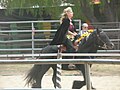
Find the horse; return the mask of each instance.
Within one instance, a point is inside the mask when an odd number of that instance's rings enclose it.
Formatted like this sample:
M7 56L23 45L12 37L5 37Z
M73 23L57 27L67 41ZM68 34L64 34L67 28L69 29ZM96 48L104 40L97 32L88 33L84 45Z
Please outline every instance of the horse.
M83 44L79 45L79 47L77 52L80 53L97 53L97 50L102 49L107 49L105 50L109 49L113 49L114 48L114 44L109 40L109 38L106 33L102 31L102 30L97 28L97 30L92 33L91 34L86 42L83 42ZM80 70L82 72L84 79L83 81L74 81L73 84L72 89L79 89L83 87L85 85L86 85L85 69L85 68L84 64L75 64L76 68ZM84 57L74 57L77 58L84 58L88 59L95 58L92 56L86 56ZM95 89L91 84L92 88L92 90L96 90ZM84 39L86 39L85 37ZM92 66L91 64L90 66Z
M77 53L96 53L99 48L107 49L111 49L115 46L114 45L110 40L105 32L104 33L101 29L97 29L93 31L89 36L90 37L84 38L87 40L84 43L79 45L78 48ZM35 64L29 71L25 78L26 82L26 85L31 85L32 88L42 88L41 85L41 81L45 73L51 68L53 69L53 74L52 79L55 89L56 87L56 64ZM86 80L85 75L85 69L84 64L75 64L76 68L82 72L84 78L84 82L83 80L78 86L78 83L74 82L72 88L75 89L79 89L83 86L86 85L85 78ZM58 49L57 45L49 45L44 48L43 49L41 52L42 53L57 53L59 48ZM40 57L40 59L49 58L57 58L55 57ZM82 58L78 56L76 57L74 58ZM91 57L87 57L88 58L93 58ZM87 58L85 57L83 57L83 58Z
M51 68L53 69L53 75L52 79L55 89L56 87L56 74L57 68L56 70L57 65L55 64L41 64L43 65L38 64L34 64L34 65L29 71L26 77L25 78L26 82L26 86L28 83L28 86L31 85L33 89L34 88L41 88L41 81L45 73ZM66 51L66 48L63 44L62 46L56 45L49 45L45 47L41 50L40 54L41 53L58 53L58 49L61 53L61 51ZM56 56L52 57L54 56L46 56L48 57L44 56L40 57L40 56L36 58L45 59L50 59L48 58L56 59L57 57Z

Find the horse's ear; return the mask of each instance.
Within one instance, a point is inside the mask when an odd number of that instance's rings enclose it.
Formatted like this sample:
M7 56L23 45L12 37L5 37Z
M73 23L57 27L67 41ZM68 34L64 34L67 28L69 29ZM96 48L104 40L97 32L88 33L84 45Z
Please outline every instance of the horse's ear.
M102 30L101 28L96 28L97 33L99 34Z

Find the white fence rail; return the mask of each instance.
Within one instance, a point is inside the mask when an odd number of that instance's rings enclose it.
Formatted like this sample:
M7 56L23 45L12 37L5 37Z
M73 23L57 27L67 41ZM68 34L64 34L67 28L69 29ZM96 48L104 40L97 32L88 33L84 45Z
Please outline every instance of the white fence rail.
M68 63L77 64L118 64L119 66L120 62L120 59L38 59L24 60L20 59L22 60L0 60L0 64L70 64Z
M1 58L0 63L1 64L70 64L68 63L77 64L85 64L85 68L86 76L87 80L86 78L87 90L91 90L90 71L90 64L116 64L120 65L120 59L64 59L60 58L58 59L39 59L23 60L2 60ZM98 54L94 53L89 54L87 53L88 54L83 53L85 54L70 53L69 54L65 53L66 54L62 53L59 53L60 54L62 55L60 56L110 56L114 57L112 56L116 57L116 56L120 57L120 54L102 54L96 53ZM57 58L58 53L56 53L52 54L36 54L33 56L39 56L43 57L41 56L47 56L45 57L50 56L56 56ZM1 55L1 57L6 57L3 55ZM29 55L31 54L27 55L25 56L31 56ZM10 57L13 55L9 55Z
M57 25L59 24L59 20L48 20L44 21L45 20L41 21L18 21L4 22L0 22L0 37L4 37L4 40L0 40L0 44L4 46L1 46L0 49L1 53L3 50L4 52L9 51L10 53L14 51L15 52L22 53L20 52L24 53L22 52L28 52L34 54L40 50L41 50L42 47L47 45L52 39L53 38L40 38L41 35L48 36L46 35L50 36L46 33L52 34L56 32L58 26ZM116 43L116 49L114 50L100 50L100 52L115 52L119 53L120 51L120 37L118 33L120 33L120 28L115 28L117 29L103 29L103 31L108 32L112 32L110 31L114 32L114 30L117 34L117 38L112 38L110 39L111 41ZM75 20L77 23L77 30L80 30L81 28L81 20ZM43 23L49 23L51 24L50 28L47 27L50 25L46 26L47 25L44 26ZM23 37L28 35L29 38L21 38L22 34L23 36ZM6 48L2 48L5 46L10 46ZM52 23L54 23L54 26L52 26ZM38 42L42 42L43 43L38 43ZM42 27L46 27L44 28L40 28ZM42 25L43 25L43 26L39 26ZM51 28L54 27L56 28ZM23 44L25 43L26 45ZM44 42L44 46L43 44ZM26 25L27 24L29 25Z
M104 57L102 56L114 57L118 56L119 58L120 54L114 53L68 53L70 54L66 53L62 53L62 56L100 56ZM5 58L9 57L7 58L14 57L30 57L32 56L37 57L41 57L39 56L43 57L41 56L47 56L45 57L50 56L57 56L57 53L49 53L45 54L47 53L43 54L42 53L38 54L8 54L0 55L0 58Z

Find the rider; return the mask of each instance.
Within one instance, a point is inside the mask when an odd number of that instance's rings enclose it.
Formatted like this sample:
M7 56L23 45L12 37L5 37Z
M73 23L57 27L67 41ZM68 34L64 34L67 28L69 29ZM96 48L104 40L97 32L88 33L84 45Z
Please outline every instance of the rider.
M53 39L50 44L51 45L61 45L62 44L66 46L66 51L69 52L75 52L75 49L71 40L71 38L67 38L69 37L66 35L71 35L73 37L77 35L76 31L75 30L75 26L74 26L72 18L73 18L73 12L71 7L66 7L68 8L64 9L62 14L61 15L60 24L61 22L60 26L57 31Z

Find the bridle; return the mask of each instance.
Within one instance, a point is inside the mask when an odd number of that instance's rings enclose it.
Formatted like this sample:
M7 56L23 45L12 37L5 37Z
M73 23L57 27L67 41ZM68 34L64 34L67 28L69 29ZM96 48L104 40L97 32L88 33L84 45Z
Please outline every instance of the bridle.
M103 43L102 47L101 45L97 46L100 48L107 49L107 43L105 42L101 39L99 34L97 34L98 41L99 41ZM100 42L98 42L98 43L99 43Z

